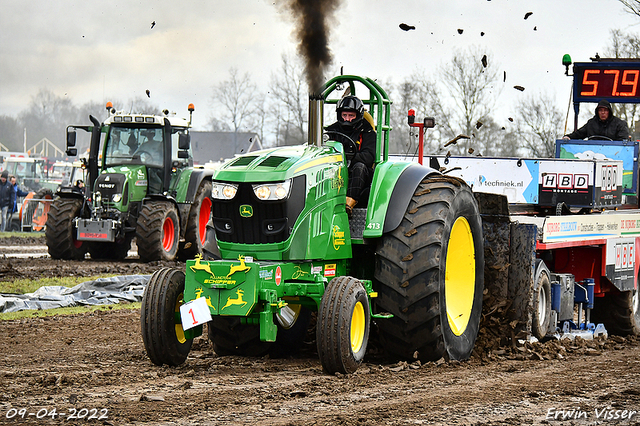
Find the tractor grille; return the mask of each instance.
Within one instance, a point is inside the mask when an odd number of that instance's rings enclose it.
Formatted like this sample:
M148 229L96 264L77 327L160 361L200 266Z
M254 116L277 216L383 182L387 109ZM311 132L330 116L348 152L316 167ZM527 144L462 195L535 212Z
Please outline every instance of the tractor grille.
M225 242L247 244L257 244L276 243L284 241L289 237L291 230L305 203L305 187L306 183L305 176L299 176L293 179L289 198L279 201L261 201L255 196L251 183L240 183L235 198L229 201L217 200L213 203L213 221L216 232L217 239ZM246 212L247 208L242 206L250 206L252 210L252 216L241 215L241 209Z
M108 205L112 204L111 201L114 194L122 194L125 181L125 176L122 174L111 173L109 174L103 174L99 175L95 182L94 191L101 193L103 204Z

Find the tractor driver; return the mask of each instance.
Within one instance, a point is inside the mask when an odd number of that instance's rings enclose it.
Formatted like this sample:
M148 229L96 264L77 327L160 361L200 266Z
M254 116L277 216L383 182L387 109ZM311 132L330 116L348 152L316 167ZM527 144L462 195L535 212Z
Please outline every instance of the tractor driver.
M148 185L149 191L153 193L158 193L162 191L163 163L163 152L162 133L163 129L159 128L155 129L146 129L141 131L141 136L145 137L145 141L141 143L134 153L134 157L139 154L141 160L147 167L149 184Z
M141 158L144 163L151 163L151 165L162 166L163 151L162 136L162 129L158 128L159 129L150 129L142 130L141 135L146 139L138 147L134 153L134 155L141 154ZM148 154L145 158L143 153Z
M354 96L344 96L337 104L336 110L337 114L337 122L327 127L326 130L330 139L341 142L347 151L352 144L347 138L355 142L357 151L348 166L348 181L346 203L346 211L350 217L353 210L371 184L373 173L373 167L376 149L376 133L372 125L364 116L364 104L360 99Z

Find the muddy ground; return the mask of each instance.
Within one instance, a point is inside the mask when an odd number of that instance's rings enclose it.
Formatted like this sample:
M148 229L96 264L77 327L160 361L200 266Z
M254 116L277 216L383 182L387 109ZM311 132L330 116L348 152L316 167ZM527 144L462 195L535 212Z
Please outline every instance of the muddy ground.
M488 328L486 317L477 348L469 362L395 363L385 359L374 340L361 368L350 376L323 374L311 332L300 355L289 359L245 358L216 355L205 337L197 338L186 364L177 368L157 367L147 359L140 333L139 310L113 310L77 315L0 322L0 424L199 425L409 425L640 424L640 374L640 340L616 337L596 341L568 340L519 345L507 343ZM145 265L133 260L126 262L66 262L47 259L3 259L0 252L0 280L11 280L11 276L32 278L62 275L94 275L98 273L150 273L164 265ZM28 244L43 244L37 239Z

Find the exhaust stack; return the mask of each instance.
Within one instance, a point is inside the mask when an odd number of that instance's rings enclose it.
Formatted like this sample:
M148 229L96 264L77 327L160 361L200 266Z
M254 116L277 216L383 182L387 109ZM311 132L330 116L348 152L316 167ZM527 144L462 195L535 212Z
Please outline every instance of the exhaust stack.
M322 142L323 128L323 111L324 101L321 95L317 94L309 94L309 109L308 132L308 141L309 145L321 146Z

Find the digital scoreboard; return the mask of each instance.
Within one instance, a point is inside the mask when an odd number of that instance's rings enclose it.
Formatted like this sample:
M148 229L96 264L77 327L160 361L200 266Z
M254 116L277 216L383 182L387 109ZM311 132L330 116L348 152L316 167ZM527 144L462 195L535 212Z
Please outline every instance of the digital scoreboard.
M640 75L640 61L600 62L593 62L573 64L574 77L573 98L574 103L587 102L596 103L603 99L618 103L640 103L640 93L639 89Z

